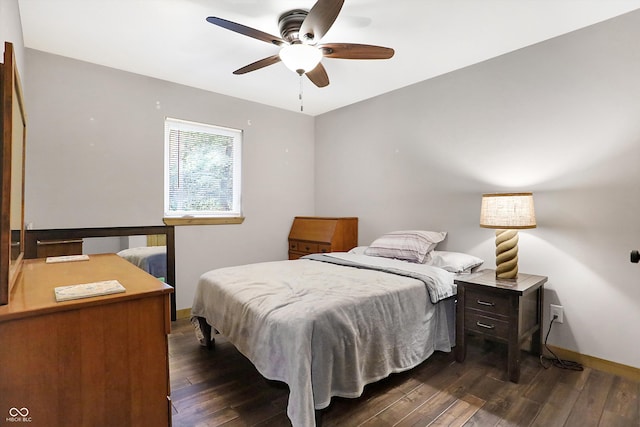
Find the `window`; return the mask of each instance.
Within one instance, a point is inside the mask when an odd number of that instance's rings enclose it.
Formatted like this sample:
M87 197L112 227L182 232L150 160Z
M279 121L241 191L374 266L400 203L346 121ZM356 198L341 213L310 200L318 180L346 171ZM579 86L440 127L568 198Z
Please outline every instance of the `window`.
M169 118L165 119L165 223L172 224L231 222L243 222L232 218L241 219L241 149L242 131L233 129ZM214 221L201 221L212 217Z

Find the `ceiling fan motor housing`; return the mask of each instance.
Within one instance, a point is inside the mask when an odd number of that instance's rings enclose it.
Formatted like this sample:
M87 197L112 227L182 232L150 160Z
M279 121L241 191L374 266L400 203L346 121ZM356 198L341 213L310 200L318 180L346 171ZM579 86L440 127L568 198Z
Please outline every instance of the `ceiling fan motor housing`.
M303 9L294 9L281 15L279 19L279 28L281 36L284 40L291 44L300 43L301 39L299 32L301 26L304 20L308 15L308 11ZM314 35L308 35L307 38L312 39Z

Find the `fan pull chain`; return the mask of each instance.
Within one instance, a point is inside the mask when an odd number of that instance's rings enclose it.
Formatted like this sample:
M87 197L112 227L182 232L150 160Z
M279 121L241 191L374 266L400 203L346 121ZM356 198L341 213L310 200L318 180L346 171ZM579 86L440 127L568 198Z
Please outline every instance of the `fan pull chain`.
M304 111L303 104L303 76L304 75L300 74L299 93L300 107L300 111L303 112Z

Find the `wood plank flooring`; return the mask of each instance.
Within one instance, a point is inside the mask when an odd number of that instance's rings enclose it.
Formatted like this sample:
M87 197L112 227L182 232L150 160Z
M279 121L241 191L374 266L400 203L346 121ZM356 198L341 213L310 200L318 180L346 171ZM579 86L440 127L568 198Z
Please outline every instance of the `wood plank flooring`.
M506 376L506 349L501 345L478 341L471 341L465 363L457 364L451 354L437 353L415 369L389 377L366 387L362 396L357 399L335 398L323 415L323 426L365 426L369 427L404 426L537 426L600 427L640 426L640 383L586 368L582 371L567 371L552 367L544 370L536 357L523 352L520 384L510 383ZM217 426L231 427L248 426L291 426L286 414L288 389L285 384L265 380L247 359L222 337L216 336L216 350L209 351L199 346L189 320L182 319L172 323L172 332L169 337L170 368L174 427Z

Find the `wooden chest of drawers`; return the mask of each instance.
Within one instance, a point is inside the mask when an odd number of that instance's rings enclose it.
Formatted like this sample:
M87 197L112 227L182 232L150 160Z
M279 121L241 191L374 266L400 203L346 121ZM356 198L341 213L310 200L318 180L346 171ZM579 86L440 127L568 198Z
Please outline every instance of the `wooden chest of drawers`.
M0 404L1 421L12 414L11 407L23 408L34 422L22 425L57 427L73 425L96 426L171 426L171 410L167 335L170 331L170 295L173 289L115 254L92 255L88 261L46 264L44 259L27 259L10 295L9 304L0 307ZM124 293L56 302L53 287L117 279L127 289Z
M288 237L289 245L289 259L296 259L307 254L316 253L347 251L358 245L358 218L354 217L295 217Z
M455 280L457 288L456 351L456 359L460 362L464 361L466 354L465 333L480 335L486 338L507 343L508 349L508 374L511 381L518 382L520 373L520 346L531 336L532 353L540 355L542 345L541 327L543 302L543 286L548 277L523 274L519 274L515 281L496 279L494 270L487 270Z

